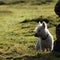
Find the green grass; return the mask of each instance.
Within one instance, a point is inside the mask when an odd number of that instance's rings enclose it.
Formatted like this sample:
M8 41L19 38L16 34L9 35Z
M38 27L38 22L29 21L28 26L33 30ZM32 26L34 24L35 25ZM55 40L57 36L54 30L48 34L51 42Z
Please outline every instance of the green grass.
M54 56L52 53L48 52L44 52L36 51L35 48L36 43L37 39L38 38L34 37L34 30L38 23L37 24L37 19L39 18L43 20L46 19L50 22L46 24L48 25L48 27L54 38L55 39L56 39L55 28L54 24L55 25L57 25L60 21L60 20L57 16L54 11L54 5L56 5L52 3L48 5L47 4L43 5L22 5L18 4L14 5L1 5L0 8L0 59L3 60L49 60L47 59L52 60L52 59L55 60L59 60L59 58Z

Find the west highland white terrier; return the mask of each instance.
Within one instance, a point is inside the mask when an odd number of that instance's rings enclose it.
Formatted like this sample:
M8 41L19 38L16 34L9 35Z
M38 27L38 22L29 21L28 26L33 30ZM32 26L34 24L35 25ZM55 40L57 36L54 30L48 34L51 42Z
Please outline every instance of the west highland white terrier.
M35 29L35 35L34 33L35 37L38 37L39 38L36 45L36 49L38 50L45 51L45 50L48 51L52 51L53 49L53 44L54 42L53 37L47 28L47 26L46 22L43 21L41 24L40 21L38 25Z

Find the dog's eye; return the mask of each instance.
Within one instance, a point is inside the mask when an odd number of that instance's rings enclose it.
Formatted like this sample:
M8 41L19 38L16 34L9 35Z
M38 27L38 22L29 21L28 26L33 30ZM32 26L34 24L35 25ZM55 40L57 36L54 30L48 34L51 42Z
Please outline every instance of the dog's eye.
M37 30L40 32L42 30Z

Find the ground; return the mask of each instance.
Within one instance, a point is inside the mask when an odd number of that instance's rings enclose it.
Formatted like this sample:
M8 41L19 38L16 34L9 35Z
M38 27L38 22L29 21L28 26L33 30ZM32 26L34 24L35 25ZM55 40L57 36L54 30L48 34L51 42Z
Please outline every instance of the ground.
M38 21L46 21L48 26L49 31L50 31L54 38L54 40L56 40L56 36L55 31L56 25L60 22L60 18L55 14L54 9L55 3L51 3L49 4L37 5L33 5L25 4L27 5L22 4L8 5L0 5L0 60L53 60L51 59L56 60L60 60L59 56L54 54L55 53L47 52L43 52L37 51L36 52L35 47L37 40L37 39L38 38L34 37L34 30L38 23Z

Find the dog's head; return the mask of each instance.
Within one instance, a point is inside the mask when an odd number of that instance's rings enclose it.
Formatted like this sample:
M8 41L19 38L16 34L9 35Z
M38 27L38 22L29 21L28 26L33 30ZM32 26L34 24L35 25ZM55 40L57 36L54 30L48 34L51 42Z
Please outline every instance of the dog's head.
M34 36L37 37L44 37L46 35L47 31L47 26L46 22L43 21L42 24L40 21L37 27L35 28L35 32Z

